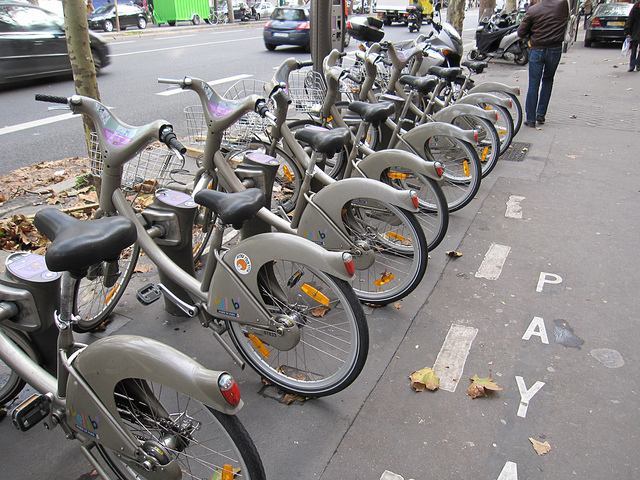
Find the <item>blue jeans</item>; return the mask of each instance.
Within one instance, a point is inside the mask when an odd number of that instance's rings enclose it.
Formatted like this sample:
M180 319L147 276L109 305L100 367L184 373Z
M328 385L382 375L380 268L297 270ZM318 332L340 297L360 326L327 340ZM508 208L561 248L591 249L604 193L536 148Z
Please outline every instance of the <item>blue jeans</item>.
M529 85L526 100L526 120L533 123L537 117L544 117L546 114L551 95L555 73L557 69L562 53L562 47L556 48L531 48L529 52Z

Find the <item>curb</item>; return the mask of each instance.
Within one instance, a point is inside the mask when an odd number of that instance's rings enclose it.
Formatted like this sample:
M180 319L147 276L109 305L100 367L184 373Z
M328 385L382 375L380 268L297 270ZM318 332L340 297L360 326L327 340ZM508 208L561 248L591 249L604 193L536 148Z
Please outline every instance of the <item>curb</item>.
M196 32L210 30L226 30L232 28L242 28L246 29L256 27L262 27L267 21L257 21L253 22L249 22L226 24L221 25L205 24L197 26L186 26L164 27L154 26L153 28L142 30L115 32L108 33L104 32L94 31L99 37L107 42L127 38L136 38L162 36L186 32Z

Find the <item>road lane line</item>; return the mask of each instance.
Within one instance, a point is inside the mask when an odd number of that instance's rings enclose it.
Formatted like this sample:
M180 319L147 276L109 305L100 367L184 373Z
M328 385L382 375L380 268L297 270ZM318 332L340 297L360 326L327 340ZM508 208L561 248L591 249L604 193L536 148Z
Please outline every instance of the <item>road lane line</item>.
M208 82L207 83L212 86L223 84L248 78L250 78L254 75L246 74L241 74L239 75L233 76L220 79ZM173 88L175 89L166 90L162 92L156 93L156 95L165 96L169 96L185 92L186 90L179 88Z
M108 42L108 45L119 45L124 44L135 43L135 41L134 40L130 40L128 41L110 42Z
M517 464L511 461L507 461L504 466L497 480L518 480L517 471Z
M497 280L501 273L502 269L512 247L493 243L487 252L478 270L475 275L476 278L484 278L490 280Z
M109 57L116 57L133 55L165 51L195 47L214 45L224 44L243 41L260 39L264 38L261 36L254 37L249 37L237 39L224 40L220 41L205 42L201 43L167 47L129 52L114 54L109 55Z
M460 380L472 343L478 332L476 328L460 325L452 324L449 330L439 353L434 364L433 369L440 379L440 389L454 393Z
M167 40L171 39L184 38L196 36L196 34L188 34L186 35L182 35L167 37L159 37L154 40Z
M506 203L506 207L505 216L506 218L521 219L523 218L522 207L520 204L521 201L525 200L526 197L523 196L511 195Z
M23 130L36 127L58 122L70 119L79 115L71 113L64 114L23 123L5 127L0 129L0 136L3 135L17 132Z

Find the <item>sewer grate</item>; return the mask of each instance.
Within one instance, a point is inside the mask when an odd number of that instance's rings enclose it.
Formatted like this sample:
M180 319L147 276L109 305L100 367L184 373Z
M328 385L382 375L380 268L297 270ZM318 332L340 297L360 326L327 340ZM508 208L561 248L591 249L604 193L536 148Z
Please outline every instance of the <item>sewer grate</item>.
M531 146L531 143L521 142L513 142L504 154L500 156L500 160L512 161L517 162L523 161L527 155Z

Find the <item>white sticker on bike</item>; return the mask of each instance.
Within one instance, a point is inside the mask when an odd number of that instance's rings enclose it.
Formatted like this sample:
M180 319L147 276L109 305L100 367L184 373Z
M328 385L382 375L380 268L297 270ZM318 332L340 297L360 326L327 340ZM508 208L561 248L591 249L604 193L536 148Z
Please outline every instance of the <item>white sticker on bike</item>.
M234 263L235 269L241 274L245 275L250 273L252 267L250 258L244 253L240 253L235 256Z

